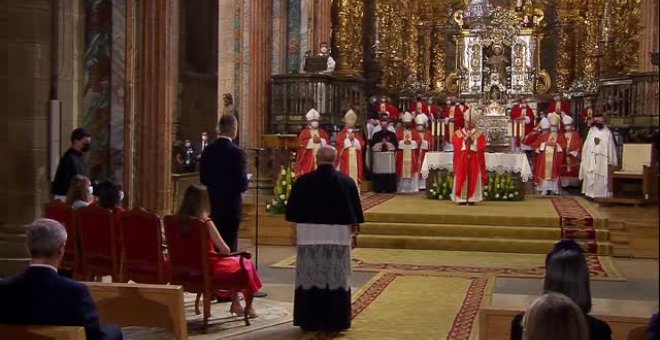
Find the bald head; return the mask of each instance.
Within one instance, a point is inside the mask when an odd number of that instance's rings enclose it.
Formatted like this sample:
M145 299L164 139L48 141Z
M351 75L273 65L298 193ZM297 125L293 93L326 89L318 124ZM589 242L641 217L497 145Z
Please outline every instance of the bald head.
M337 152L335 148L331 146L324 146L318 150L316 157L317 157L317 165L328 165L326 164L334 165L336 161L337 157Z

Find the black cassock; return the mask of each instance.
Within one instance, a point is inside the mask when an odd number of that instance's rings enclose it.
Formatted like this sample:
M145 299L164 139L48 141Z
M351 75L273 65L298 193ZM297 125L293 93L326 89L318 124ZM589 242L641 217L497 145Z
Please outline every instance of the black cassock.
M379 151L374 151L373 148L376 144L386 141L392 144L396 147L398 143L396 134L388 130L381 130L373 134L369 147L372 153L372 168L374 183L374 192L381 193L389 193L396 192L397 188L395 157L395 151L387 151L383 145L383 150Z
M294 301L294 325L299 326L305 330L324 331L338 331L349 328L351 324L350 256L351 246L351 226L364 222L363 214L358 189L354 181L349 177L338 171L331 165L320 165L318 169L297 179L289 196L285 220L296 223L297 233L296 285Z

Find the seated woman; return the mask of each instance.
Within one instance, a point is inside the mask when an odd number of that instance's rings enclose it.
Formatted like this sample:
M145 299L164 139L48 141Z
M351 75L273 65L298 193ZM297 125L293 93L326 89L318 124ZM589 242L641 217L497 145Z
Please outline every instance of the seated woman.
M605 322L588 315L591 310L592 304L591 300L589 270L585 257L580 246L575 241L569 240L564 240L557 243L549 253L546 258L546 270L543 287L543 293L553 292L560 293L565 295L578 305L585 317L590 335L589 339L596 340L611 340L611 329ZM511 327L511 340L522 340L522 333L521 322L524 315L521 313L514 317Z
M209 241L209 252L216 254L216 249L222 254L229 254L231 250L222 238L213 222L208 216L209 206L208 194L206 188L201 185L190 185L185 191L182 203L177 215L180 219L181 223L181 234L185 236L188 233L189 227L186 222L190 217L201 219L205 224L208 229ZM227 277L223 280L230 281L240 281L245 280L238 257L211 257L212 272ZM252 262L248 259L244 259L244 267L248 274L247 278L249 289L253 292L257 292L262 286L261 279ZM250 318L256 318L257 314L251 306L249 310L245 311L240 304L237 292L232 292L230 311L233 314L242 315L246 312Z
M585 316L577 305L569 298L562 294L556 293L547 293L542 296L533 302L526 312L522 322L524 331L523 336L524 340L589 340L589 335Z
M123 193L120 186L116 183L110 180L106 180L97 185L98 197L98 204L102 207L111 210L116 215L120 215L126 211L122 208L121 203L123 199Z
M91 181L86 177L82 175L76 175L71 180L67 194L66 201L67 204L71 205L72 209L76 210L80 208L88 206L93 200L93 194L92 196L93 188L91 185Z

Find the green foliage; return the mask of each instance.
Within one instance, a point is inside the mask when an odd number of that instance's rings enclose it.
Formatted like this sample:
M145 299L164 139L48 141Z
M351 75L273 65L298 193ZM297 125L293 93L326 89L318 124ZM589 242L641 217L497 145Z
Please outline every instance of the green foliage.
M433 177L432 184L426 191L426 196L428 199L445 200L450 200L454 182L453 173L446 170L436 171Z
M497 201L518 201L523 199L521 180L517 176L513 176L509 173L499 174L496 172L488 172L488 183L482 187L484 200ZM453 173L446 170L442 170L434 173L430 187L426 191L426 199L450 200L454 182Z
M290 166L288 167L281 166L281 169L274 187L274 196L270 203L266 204L266 211L272 214L284 214L285 212L292 186L295 181L295 175L293 171Z

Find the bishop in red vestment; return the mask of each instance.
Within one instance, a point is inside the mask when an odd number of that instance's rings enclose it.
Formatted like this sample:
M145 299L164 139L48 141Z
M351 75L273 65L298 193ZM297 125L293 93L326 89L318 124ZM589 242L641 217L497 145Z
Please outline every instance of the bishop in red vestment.
M560 95L555 95L554 97L554 101L550 104L547 111L548 113L553 112L554 112L561 116L562 113L568 115L570 115L570 103L567 101L562 99Z
M419 147L418 143L419 137L417 133L412 127L413 118L411 113L405 112L402 118L402 122L403 126L396 133L398 144L396 155L396 166L398 181L398 191L408 193L418 191L419 153Z
M407 111L413 114L413 117L422 113L426 114L429 113L429 106L423 100L422 96L419 93L416 97L416 101L410 104Z
M560 120L559 116L555 114L551 114L548 118L550 125L550 132L542 133L535 142L534 149L536 156L534 160L534 183L538 192L542 195L546 195L547 191L555 194L559 194L559 189L558 182L565 156L566 144L563 133L560 133L559 128Z
M452 140L455 131L462 129L464 126L464 119L463 114L461 110L458 106L455 101L452 100L447 102L447 106L445 106L443 110L444 126L444 132L445 140L444 151L453 151L454 149L452 142Z
M581 158L582 140L580 135L574 128L572 124L574 120L569 116L565 116L562 122L564 125L565 130L564 134L564 138L566 145L564 166L563 164L561 175L561 183L562 187L579 184L579 179L578 181Z
M452 195L452 200L460 204L465 203L475 203L483 200L483 187L487 182L487 174L485 160L485 153L487 142L486 136L480 131L476 129L477 122L474 116L468 120L468 128L463 128L455 132L453 136L454 154L453 160L454 174L454 183Z
M314 109L311 109L306 115L308 126L302 130L298 137L298 151L296 157L296 167L295 172L298 179L301 175L309 173L315 170L317 166L316 161L316 153L321 147L327 145L330 139L328 133L319 126L320 113Z
M396 106L392 105L386 97L381 97L380 102L376 104L376 111L380 115L384 114L382 113L387 113L392 120L396 121L399 119L400 113Z
M344 117L344 127L339 133L337 137L338 162L337 169L350 177L355 181L359 187L363 179L363 154L365 146L365 141L360 132L355 130L355 126L358 117L353 110L349 110Z

